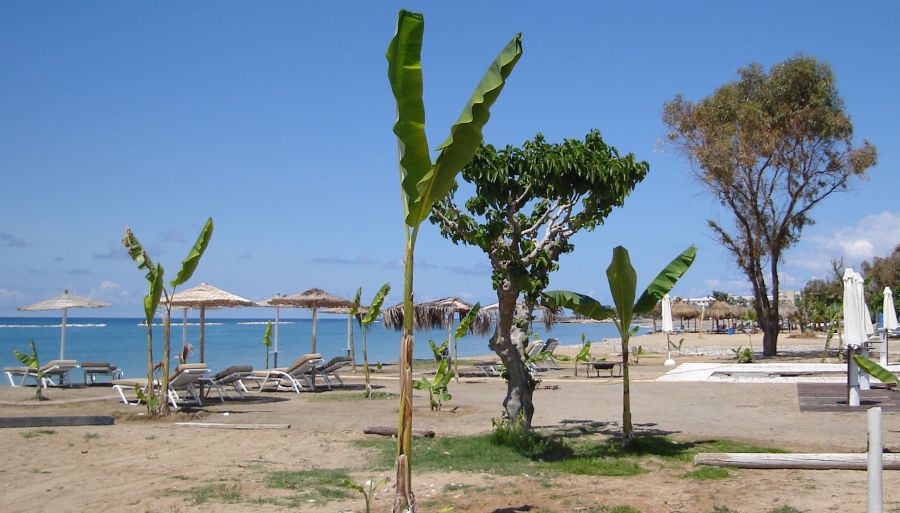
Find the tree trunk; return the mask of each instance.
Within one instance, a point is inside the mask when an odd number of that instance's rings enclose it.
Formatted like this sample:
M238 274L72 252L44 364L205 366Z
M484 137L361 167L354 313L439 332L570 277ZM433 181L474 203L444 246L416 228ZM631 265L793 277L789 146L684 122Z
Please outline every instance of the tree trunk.
M522 415L523 425L526 429L530 428L534 410L532 399L533 389L530 375L525 364L525 345L528 339L527 334L514 325L514 320L516 312L516 302L519 290L510 283L505 281L498 292L499 312L497 326L494 334L490 341L489 346L501 359L506 368L507 378L507 395L503 402L504 409L510 420L516 421Z

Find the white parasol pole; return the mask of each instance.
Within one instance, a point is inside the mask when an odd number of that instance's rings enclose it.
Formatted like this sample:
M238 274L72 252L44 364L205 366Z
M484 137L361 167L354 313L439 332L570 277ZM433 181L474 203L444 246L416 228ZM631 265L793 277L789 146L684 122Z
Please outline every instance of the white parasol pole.
M200 310L200 332L199 336L200 344L200 363L205 363L205 306L201 305Z
M63 308L63 312L61 328L61 333L60 356L60 360L64 359L64 353L66 336L67 314L67 308Z
M182 333L182 338L183 348L187 343L187 322L188 308L183 308L183 312Z

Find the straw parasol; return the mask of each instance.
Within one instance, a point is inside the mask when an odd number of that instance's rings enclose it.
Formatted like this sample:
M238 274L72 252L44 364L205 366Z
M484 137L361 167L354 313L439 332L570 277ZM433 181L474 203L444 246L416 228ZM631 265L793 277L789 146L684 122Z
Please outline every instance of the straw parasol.
M69 308L95 308L110 307L110 304L93 300L85 297L69 294L69 290L64 290L63 294L54 297L34 304L16 308L20 311L33 311L62 310L60 353L60 359L64 359L65 342L66 334L67 314Z
M347 299L336 296L318 288L313 288L302 292L287 296L271 298L271 305L302 307L311 309L312 313L312 323L311 352L316 354L316 331L319 308L328 308L349 307L354 304Z
M200 363L205 363L205 308L255 306L254 302L205 283L176 293L170 298L171 306L181 308L198 308L200 312L200 355L199 359Z
M716 301L708 308L706 312L710 318L718 320L725 319L732 319L738 316L738 312L737 308L723 301Z
M682 327L685 319L695 319L699 317L701 312L695 305L682 301L678 301L672 304L672 316L681 319Z
M791 319L799 317L799 309L795 305L791 304L779 304L778 312L779 318L784 319Z

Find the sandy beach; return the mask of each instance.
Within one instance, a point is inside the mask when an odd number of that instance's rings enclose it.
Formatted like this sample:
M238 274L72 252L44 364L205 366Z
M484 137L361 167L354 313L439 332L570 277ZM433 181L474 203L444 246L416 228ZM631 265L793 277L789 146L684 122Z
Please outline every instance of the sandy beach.
M9 428L0 430L0 452L6 456L0 484L0 510L7 512L61 511L186 512L365 511L361 496L327 501L304 496L304 491L271 487L272 472L339 468L357 482L392 477L392 471L375 463L378 451L360 441L382 438L361 432L366 426L396 424L396 399L360 400L361 373L343 373L350 389L304 393L251 393L246 400L213 401L153 422L141 417L142 407L122 405L108 386L49 390L50 401L38 404L31 400L33 388L0 388L1 416L113 415L116 425L42 428ZM606 511L600 508L626 504L642 512L713 512L716 507L743 513L767 513L785 504L802 511L865 512L866 475L865 471L731 470L728 479L698 480L683 478L694 465L666 461L642 463L649 471L635 476L605 477L539 472L509 476L452 471L452 455L448 455L448 470L439 472L414 472L414 485L421 511ZM666 355L652 352L631 367L633 419L639 434L663 434L681 442L726 439L795 452L864 452L866 445L866 417L863 410L840 413L804 413L799 410L797 384L663 383L655 380L673 368L661 365ZM621 416L621 378L573 376L570 362L562 370L546 373L535 395L535 426L544 431L579 429L580 437L601 438L619 433ZM499 417L506 384L499 378L465 378L449 386L453 397L440 412L429 412L427 393L415 392L414 427L434 430L441 437L490 433L492 418ZM747 335L687 335L682 349L747 347ZM174 426L176 422L290 424L289 430L188 429ZM798 348L798 355L779 357L777 361L820 361L799 351L820 352L823 339L779 339L785 349ZM900 507L900 472L885 471L885 512ZM887 450L900 451L900 421L889 411L884 417L884 439ZM374 377L379 392L396 393L396 380L389 365ZM390 511L390 485L376 495L372 511ZM665 337L658 334L633 340L646 349L664 347ZM692 354L677 356L676 361L728 361L726 356ZM595 345L593 355L607 358L617 339ZM573 352L576 347L563 347L560 353Z

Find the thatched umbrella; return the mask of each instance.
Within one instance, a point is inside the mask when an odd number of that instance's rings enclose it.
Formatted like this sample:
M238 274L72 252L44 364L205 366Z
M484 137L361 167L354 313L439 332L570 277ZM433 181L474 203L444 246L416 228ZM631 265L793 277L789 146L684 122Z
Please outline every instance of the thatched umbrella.
M738 317L738 309L735 307L723 301L716 301L706 311L709 317L716 320L717 326L719 320L728 319L733 319Z
M541 313L542 321L548 330L557 321L560 313L560 309L553 309L543 305L535 305L535 308ZM496 303L483 307L482 310L490 315L492 320L495 320L499 315L499 303ZM517 309L521 307L524 308L526 304L522 301L517 301L516 305Z
M780 319L793 319L799 316L799 309L795 305L791 304L787 304L779 303L778 314Z
M255 306L254 302L205 283L176 293L170 298L172 307L185 308L198 308L200 312L200 354L199 359L200 363L205 363L205 308L232 307Z
M326 308L349 307L353 305L352 301L339 297L317 288L313 288L306 291L289 296L277 297L271 299L271 304L275 305L290 306L309 308L312 310L312 323L311 352L316 354L316 331L319 308Z
M672 316L675 317L680 318L682 322L682 327L684 319L695 319L700 316L700 310L694 305L683 301L679 301L672 304Z
M64 359L65 340L66 336L67 313L69 308L93 308L110 307L111 304L92 300L88 298L69 294L68 290L64 290L63 294L54 297L34 304L16 308L20 311L31 311L62 310L60 353L60 359Z

